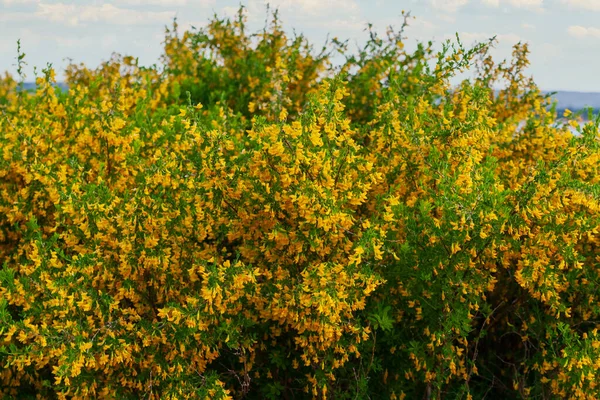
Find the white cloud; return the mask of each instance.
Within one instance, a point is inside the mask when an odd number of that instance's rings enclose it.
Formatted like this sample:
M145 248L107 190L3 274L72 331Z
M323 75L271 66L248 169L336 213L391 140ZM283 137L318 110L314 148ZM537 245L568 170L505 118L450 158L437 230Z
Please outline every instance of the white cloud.
M589 37L596 38L600 38L600 28L590 27L585 27L576 25L574 26L570 26L567 30L568 34L574 37L579 38L584 38Z
M269 4L271 8L277 8L283 11L298 12L311 16L319 16L327 18L333 15L346 14L354 14L360 11L357 3L353 0L332 0L328 1L318 0L253 0L251 5L260 6L264 10L265 5Z
M75 25L99 22L108 24L125 25L155 24L162 23L168 23L175 15L175 11L145 11L120 8L111 4L93 5L80 5L60 3L56 3L50 4L40 3L35 13L40 18L55 22Z
M497 35L496 39L501 43L505 43L506 44L510 43L512 45L518 42L523 41L525 40L518 35L513 33L509 33L507 34L503 34Z
M527 23L523 23L521 26L525 29L530 30L534 30L536 29L534 25Z
M17 53L17 47L16 40L12 40L12 38L2 37L0 39L0 51L5 54L2 54L5 56L10 54L11 55L16 55ZM3 65L4 68L8 65Z
M67 48L85 47L90 45L90 39L85 37L72 37L57 36L49 39L54 40L59 46ZM45 38L46 41L50 38Z
M446 23L448 23L452 24L456 22L456 18L454 15L448 14L439 14L435 16L437 19Z
M13 22L17 21L21 23L34 20L38 19L34 14L27 12L10 12L6 13L0 13L0 22L6 23Z
M532 49L532 54L538 54L546 60L552 58L559 58L563 56L561 47L555 44L546 42L533 48Z
M346 19L334 18L329 21L327 25L328 28L336 32L345 31L350 31L358 33L362 32L367 26L368 22L365 20L356 19L354 18L350 19Z
M279 10L281 19L287 26L296 28L300 25L306 28L303 33L310 36L310 31L328 30L339 30L344 31L346 35L352 36L359 35L366 26L363 13L355 0L249 0L246 5L246 14L250 24L259 27L263 26L266 15L267 3L271 10ZM238 11L238 7L223 7L220 12L230 16Z
M222 15L223 15L229 18L232 18L236 16L239 10L239 7L230 6L226 6L222 8L219 14Z
M543 10L543 6L544 0L480 0L483 4L488 6L497 8L502 5L506 5L517 8L529 9L532 10L539 11ZM581 1L587 1L585 0L578 0ZM593 0L587 0L590 1L595 1ZM568 1L564 0L562 1Z
M208 6L216 5L217 1L215 0L192 0L194 1L186 0L110 0L111 3L117 6L146 6L169 7L179 7L188 5L193 6L207 7Z
M562 0L562 3L570 6L576 8L594 11L600 11L600 0Z
M39 0L0 0L0 4L7 6L16 5L22 5L35 4L39 2Z
M419 17L415 18L411 18L408 22L408 27L426 31L432 31L436 29L437 25L437 24L432 22L432 21ZM440 19L448 21L440 16L436 16Z
M467 4L469 0L429 0L432 7L441 11L453 13Z
M189 2L186 0L114 0L110 2L118 6L132 6L149 5L165 7L182 6L186 5Z
M513 6L519 8L532 9L537 10L541 10L543 7L544 0L509 0L509 3Z
M0 38L0 50L6 54L12 57L14 54L15 58L17 54L17 39L21 39L21 45L22 51L28 52L28 49L35 47L41 43L41 39L40 35L30 29L26 28L22 28L18 30L18 34L11 38L5 36Z

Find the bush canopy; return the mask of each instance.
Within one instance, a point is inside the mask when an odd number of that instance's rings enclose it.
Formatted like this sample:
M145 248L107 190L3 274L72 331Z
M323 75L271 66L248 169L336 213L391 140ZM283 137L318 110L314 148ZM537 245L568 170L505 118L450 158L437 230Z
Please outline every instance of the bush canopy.
M160 66L142 67L134 57L117 55L94 69L72 64L66 69L66 87L57 87L53 68L44 69L34 90L24 90L18 78L0 78L0 395L5 398L226 399L361 399L600 398L600 173L599 118L580 126L575 115L559 115L526 72L528 45L517 43L511 60L496 63L489 54L493 41L467 48L458 40L445 42L437 52L431 42L406 50L405 24L382 35L369 27L367 42L357 53L348 52L347 43L334 38L317 51L303 36L287 36L276 12L269 12L264 30L247 33L244 9L233 19L214 17L205 28L179 33L176 22L166 33ZM471 77L454 86L452 79L469 68ZM336 53L344 58L339 66L330 61Z

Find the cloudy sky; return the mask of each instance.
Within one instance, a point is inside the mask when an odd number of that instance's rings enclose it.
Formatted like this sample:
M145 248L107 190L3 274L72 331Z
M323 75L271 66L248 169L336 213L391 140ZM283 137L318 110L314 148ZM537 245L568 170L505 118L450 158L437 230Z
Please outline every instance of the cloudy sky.
M466 45L495 36L500 40L494 55L500 58L508 57L512 45L518 41L529 42L531 51L531 64L529 71L541 88L547 90L600 91L600 76L597 72L600 65L600 0L270 0L271 7L278 7L285 27L304 33L315 45L323 44L327 34L359 43L365 39L364 28L369 21L382 29L391 24L399 27L403 8L415 16L406 32L408 45L429 40L440 43L458 33ZM60 71L67 63L67 58L93 66L109 58L112 52L137 56L144 65L157 63L165 28L176 16L182 27L203 26L213 14L233 15L241 3L247 7L250 29L259 29L264 25L266 0L231 1L227 0L122 0L103 1L89 0L65 1L39 0L0 0L0 71L15 71L16 42L19 37L26 55L28 80L33 80L33 66L43 67L50 61Z

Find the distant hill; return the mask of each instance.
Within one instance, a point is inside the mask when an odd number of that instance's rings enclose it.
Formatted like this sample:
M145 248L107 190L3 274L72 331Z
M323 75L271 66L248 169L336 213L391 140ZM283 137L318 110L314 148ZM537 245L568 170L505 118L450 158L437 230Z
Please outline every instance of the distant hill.
M543 91L542 94L552 94L552 98L557 102L557 111L560 116L566 109L576 112L585 109L592 108L594 114L600 113L600 92L587 92L565 91Z
M557 101L557 109L561 114L565 109L569 109L574 112L586 108L590 107L594 109L594 113L600 113L600 93L596 92L587 92L565 91L556 91L552 97ZM33 90L36 86L34 82L24 82L24 90ZM64 83L60 82L55 85L63 89L67 89L67 87ZM543 94L553 93L550 91L544 91Z
M561 91L557 91L552 97L557 100L557 108L562 109L581 110L581 109L590 107L596 109L600 109L600 93L587 92ZM548 94L552 92L544 92Z
M36 86L35 82L24 82L23 85L23 89L27 91L31 90L35 90ZM61 88L62 89L66 89L68 88L66 84L62 82L58 82L56 85L56 86Z

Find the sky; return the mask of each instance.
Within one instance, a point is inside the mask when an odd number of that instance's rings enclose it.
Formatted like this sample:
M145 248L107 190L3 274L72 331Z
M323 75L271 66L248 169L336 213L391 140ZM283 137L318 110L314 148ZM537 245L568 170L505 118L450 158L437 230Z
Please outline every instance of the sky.
M529 72L542 90L563 90L600 92L600 76L597 72L600 65L600 0L268 0L231 1L227 0L120 0L103 1L89 0L65 1L36 0L0 0L0 70L15 73L18 38L25 54L27 80L34 80L33 67L41 69L51 62L60 78L69 59L93 67L109 59L113 52L138 57L141 65L151 65L159 62L165 30L176 16L181 29L204 26L215 13L220 16L234 16L241 3L247 8L249 29L256 30L263 28L266 14L266 2L278 9L285 28L303 33L319 49L329 34L358 45L366 40L365 28L369 22L382 33L388 25L400 27L402 9L414 16L405 32L407 47L431 40L438 45L458 34L464 44L469 45L496 36L499 41L493 53L498 60L509 58L512 46L518 41L527 42L531 51Z

